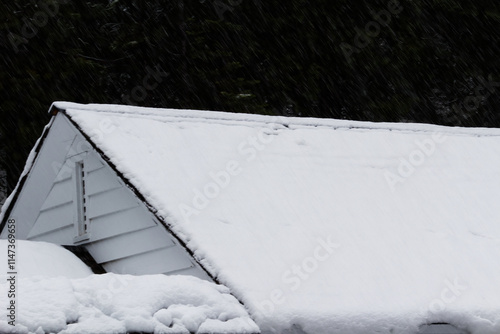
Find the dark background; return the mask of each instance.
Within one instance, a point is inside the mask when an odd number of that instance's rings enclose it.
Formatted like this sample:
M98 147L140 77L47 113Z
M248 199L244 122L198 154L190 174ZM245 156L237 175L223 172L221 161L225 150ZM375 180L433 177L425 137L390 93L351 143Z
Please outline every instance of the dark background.
M323 0L205 0L145 1L123 0L100 1L52 0L26 1L11 0L0 3L0 67L0 197L14 188L28 154L49 118L46 112L53 101L63 100L82 103L113 103L160 107L201 109L307 117L322 117L372 121L421 122L458 126L500 127L500 86L499 82L500 8L498 1L420 0L400 2L401 12L397 15L388 13L389 1ZM357 48L346 58L348 47ZM383 24L377 23L375 12L379 14Z

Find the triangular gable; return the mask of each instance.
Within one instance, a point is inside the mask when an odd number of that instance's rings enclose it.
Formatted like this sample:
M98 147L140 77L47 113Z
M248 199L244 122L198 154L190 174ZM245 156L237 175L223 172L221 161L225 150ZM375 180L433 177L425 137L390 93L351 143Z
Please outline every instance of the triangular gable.
M111 272L133 274L180 274L196 276L203 279L214 281L196 261L182 243L155 216L137 194L113 169L92 145L64 114L60 113L54 117L44 136L46 145L37 145L7 211L4 220L16 219L16 238L50 242L62 245L76 245L85 247L98 265ZM85 163L84 177L87 233L79 236L76 218L75 166L78 162Z

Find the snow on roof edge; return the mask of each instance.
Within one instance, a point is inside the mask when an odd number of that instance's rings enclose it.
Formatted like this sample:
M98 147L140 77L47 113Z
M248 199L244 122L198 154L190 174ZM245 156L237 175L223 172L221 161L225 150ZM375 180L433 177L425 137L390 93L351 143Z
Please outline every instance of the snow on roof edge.
M422 123L371 122L322 118L276 116L218 111L145 107L123 105L101 104L83 104L60 101L52 103L49 113L54 107L63 110L69 109L86 110L97 112L102 112L154 116L166 118L180 118L186 120L200 121L201 120L209 120L222 123L229 122L270 123L274 123L289 127L331 127L337 129L380 130L418 132L436 132L460 135L481 136L500 136L500 128L470 127L454 127Z

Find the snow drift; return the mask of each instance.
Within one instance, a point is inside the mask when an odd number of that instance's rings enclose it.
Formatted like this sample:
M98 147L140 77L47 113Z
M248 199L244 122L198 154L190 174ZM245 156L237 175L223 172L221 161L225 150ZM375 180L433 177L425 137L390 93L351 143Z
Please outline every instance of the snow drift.
M119 275L113 274L95 275L75 256L61 247L41 242L17 241L17 247L19 251L17 284L16 289L17 318L14 327L7 323L7 292L9 285L4 274L0 275L0 333L58 333L62 334L79 333L100 334L137 332L152 333L259 333L259 329L242 306L229 292L228 288L192 277L186 276L147 275L143 276ZM7 241L0 239L0 250L5 250ZM2 260L1 274L7 271Z

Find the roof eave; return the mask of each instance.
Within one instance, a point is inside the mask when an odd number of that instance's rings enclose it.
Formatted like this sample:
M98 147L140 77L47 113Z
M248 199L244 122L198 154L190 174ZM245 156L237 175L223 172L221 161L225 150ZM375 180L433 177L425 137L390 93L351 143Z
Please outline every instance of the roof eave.
M56 116L60 111L63 111L63 109L59 108L54 102L49 109L48 113L52 116Z

